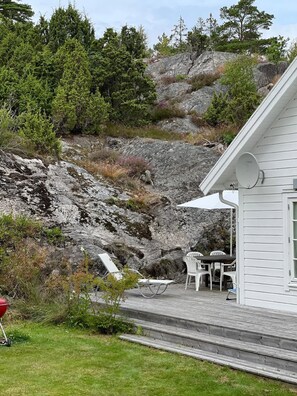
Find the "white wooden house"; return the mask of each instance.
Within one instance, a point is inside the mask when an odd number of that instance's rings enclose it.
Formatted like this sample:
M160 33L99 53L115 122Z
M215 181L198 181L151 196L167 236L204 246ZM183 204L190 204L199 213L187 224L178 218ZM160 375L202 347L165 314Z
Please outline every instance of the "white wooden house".
M239 190L239 202L237 232L238 303L256 307L270 308L286 311L297 312L297 57L257 109L225 152L201 183L200 187L204 194L214 191L229 189L233 186ZM236 171L240 157L247 152L253 154L265 176L263 183L259 180L253 188L244 188L237 182Z

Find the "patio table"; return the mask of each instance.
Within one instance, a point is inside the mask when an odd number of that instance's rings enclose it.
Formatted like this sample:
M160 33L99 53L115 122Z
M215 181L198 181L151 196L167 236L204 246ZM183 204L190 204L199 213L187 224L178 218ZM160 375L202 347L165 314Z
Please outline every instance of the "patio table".
M214 263L220 263L220 265L225 264L231 264L236 258L236 256L232 255L207 255L203 256L196 257L198 258L197 259L201 260L202 263L210 266L214 266ZM208 278L206 278L206 286L208 286Z

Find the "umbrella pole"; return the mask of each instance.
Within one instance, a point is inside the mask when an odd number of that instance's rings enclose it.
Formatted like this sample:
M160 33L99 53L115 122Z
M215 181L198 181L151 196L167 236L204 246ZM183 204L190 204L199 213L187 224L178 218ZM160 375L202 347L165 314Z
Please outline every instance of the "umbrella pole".
M230 231L230 254L232 257L232 250L233 234L233 208L231 208L230 211L230 228L231 226Z

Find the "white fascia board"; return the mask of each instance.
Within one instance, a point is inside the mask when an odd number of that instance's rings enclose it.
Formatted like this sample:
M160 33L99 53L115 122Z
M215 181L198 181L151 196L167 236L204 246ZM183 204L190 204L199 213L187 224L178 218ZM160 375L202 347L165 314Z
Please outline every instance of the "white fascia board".
M200 188L205 195L211 190L218 190L227 188L226 183L230 177L234 174L236 163L239 157L243 152L250 151L265 132L270 125L292 97L297 92L297 58L294 60L277 83L255 111L224 153L220 158L201 183Z

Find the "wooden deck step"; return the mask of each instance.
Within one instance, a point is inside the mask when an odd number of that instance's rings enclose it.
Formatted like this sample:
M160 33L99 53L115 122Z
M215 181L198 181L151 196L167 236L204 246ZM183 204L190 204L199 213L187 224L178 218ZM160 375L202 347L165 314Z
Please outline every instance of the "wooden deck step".
M218 364L269 378L279 380L297 385L297 374L291 371L276 368L239 359L235 359L231 357L216 354L216 353L204 351L194 348L180 345L167 341L152 338L144 336L132 335L129 334L120 336L121 339L126 341L138 343L150 347L184 355Z
M145 299L134 289L127 291L127 299L121 303L121 313L143 329L143 336L139 337L130 335L125 337L138 342L166 350L181 353L201 359L207 360L256 374L296 384L297 368L296 364L297 354L297 340L296 333L297 313L281 312L276 310L242 306L233 301L226 301L226 293L215 290L211 292L207 289L202 288L197 292L189 288L186 291L183 284L174 284L164 295L153 299ZM100 304L100 295L92 301Z
M162 340L184 346L195 348L204 351L214 353L221 356L228 356L234 359L238 359L289 371L297 372L297 354L293 352L276 347L256 344L252 342L248 342L210 334L201 333L196 331L144 321L137 321L136 323L142 330L143 335L158 340Z
M126 308L121 311L128 317L137 323L156 323L160 325L174 327L180 331L180 329L184 329L198 333L207 334L223 337L227 339L238 340L255 344L269 346L276 348L280 348L291 352L295 352L295 356L297 356L297 342L296 335L292 333L291 338L287 335L280 336L265 332L253 331L246 326L246 329L238 325L235 320L232 324L224 322L220 325L209 321L203 321L203 319L190 320L168 315L142 311L135 309Z

